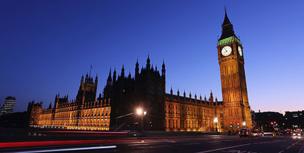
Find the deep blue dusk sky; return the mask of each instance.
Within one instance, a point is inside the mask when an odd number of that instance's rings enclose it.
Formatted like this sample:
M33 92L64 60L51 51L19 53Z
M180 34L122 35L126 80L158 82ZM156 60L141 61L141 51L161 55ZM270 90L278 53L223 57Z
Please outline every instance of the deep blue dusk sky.
M54 100L55 94L59 93L74 98L78 89L81 75L88 72L91 64L93 65L93 74L98 74L99 80L98 92L101 92L110 68L120 70L123 63L127 71L134 73L134 67L137 57L141 65L145 64L146 57L149 53L152 63L160 66L164 58L167 68L167 92L172 87L177 90L206 95L212 90L216 96L221 98L221 89L216 44L221 31L221 26L224 15L224 6L226 6L235 30L244 45L245 65L250 104L253 110L270 111L300 110L304 109L304 78L303 58L304 54L304 1L300 0L289 1L265 0L244 1L238 0L199 0L193 1L167 0L98 0L94 1L62 0L25 1L4 0L0 2L0 69L1 73L0 86L0 99L1 103L7 95L17 96L17 111L24 111L28 102L32 100L44 101L45 105Z

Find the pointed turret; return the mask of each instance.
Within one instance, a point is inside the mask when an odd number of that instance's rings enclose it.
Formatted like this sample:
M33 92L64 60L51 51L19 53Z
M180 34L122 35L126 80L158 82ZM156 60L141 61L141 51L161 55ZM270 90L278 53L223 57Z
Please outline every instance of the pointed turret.
M85 77L85 82L88 82L89 78L89 75L87 73Z
M112 78L111 69L110 69L107 81L107 85L109 85L109 87L112 83Z
M222 33L220 38L218 39L220 40L233 36L237 37L236 36L234 32L233 26L228 17L226 9L225 10L225 15L224 20L222 26Z
M137 61L135 65L135 79L138 79L139 75L139 67L138 58Z
M146 63L146 69L149 70L150 70L151 64L150 63L150 59L149 55L148 55Z
M128 77L129 81L131 78L131 73L129 72Z
M81 85L84 81L84 76L82 74L81 81Z
M98 100L101 100L102 98L101 92L100 94L99 92Z
M209 98L209 102L213 102L214 100L212 91L211 90Z
M95 84L97 88L98 82L98 76L96 74L95 80Z
M50 102L48 109L52 109L52 102Z
M162 70L161 69L162 73L161 71L162 75L162 77L161 75L162 79L163 90L165 93L166 87L166 72L165 63L163 59Z
M165 77L166 71L165 63L163 59L162 68L162 76Z
M116 74L116 69L114 67L113 77L113 81L112 79L113 83L116 82L117 72Z
M125 77L125 72L124 65L122 65L121 73L120 77L123 78Z

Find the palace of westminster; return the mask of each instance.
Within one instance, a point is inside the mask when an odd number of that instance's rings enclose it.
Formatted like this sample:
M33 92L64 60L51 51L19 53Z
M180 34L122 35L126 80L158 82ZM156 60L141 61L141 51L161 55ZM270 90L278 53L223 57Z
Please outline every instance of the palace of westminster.
M82 76L78 92L75 100L69 100L67 96L62 97L56 95L53 106L51 105L46 109L42 108L42 103L29 102L28 109L30 113L30 119L29 126L40 128L55 128L79 130L102 130L106 131L110 130L135 129L139 127L149 130L180 131L198 131L207 132L211 131L224 132L233 132L237 131L241 128L252 128L252 122L248 98L244 66L243 49L240 39L235 35L233 27L225 11L225 15L222 27L222 33L218 41L217 46L218 60L220 68L220 73L223 101L218 101L211 93L208 98L190 94L187 96L185 92L181 93L178 90L175 95L171 88L170 93L166 93L166 67L164 62L160 70L151 65L149 57L147 59L145 67L140 68L137 61L135 65L135 76L126 75L123 66L120 73L110 71L106 84L103 90L103 94L96 95L98 83L98 77L94 78L89 75ZM140 106L146 110L145 116L137 116L134 112L135 108Z

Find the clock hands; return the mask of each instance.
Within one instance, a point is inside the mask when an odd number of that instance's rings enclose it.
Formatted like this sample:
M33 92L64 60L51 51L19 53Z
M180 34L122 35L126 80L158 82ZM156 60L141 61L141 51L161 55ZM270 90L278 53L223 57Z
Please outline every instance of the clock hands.
M227 53L227 50L224 46L224 49Z

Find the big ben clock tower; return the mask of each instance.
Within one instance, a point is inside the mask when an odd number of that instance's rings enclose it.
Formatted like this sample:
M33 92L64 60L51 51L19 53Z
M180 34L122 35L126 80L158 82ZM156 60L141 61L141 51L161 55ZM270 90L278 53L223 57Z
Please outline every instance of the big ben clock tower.
M222 89L223 103L223 127L225 131L236 132L242 128L252 128L252 122L250 108L248 100L245 71L244 68L244 56L243 47L239 38L234 34L233 26L230 21L225 10L224 21L222 25L222 33L220 38L219 38L217 47L218 51L218 57L220 68L220 73Z

